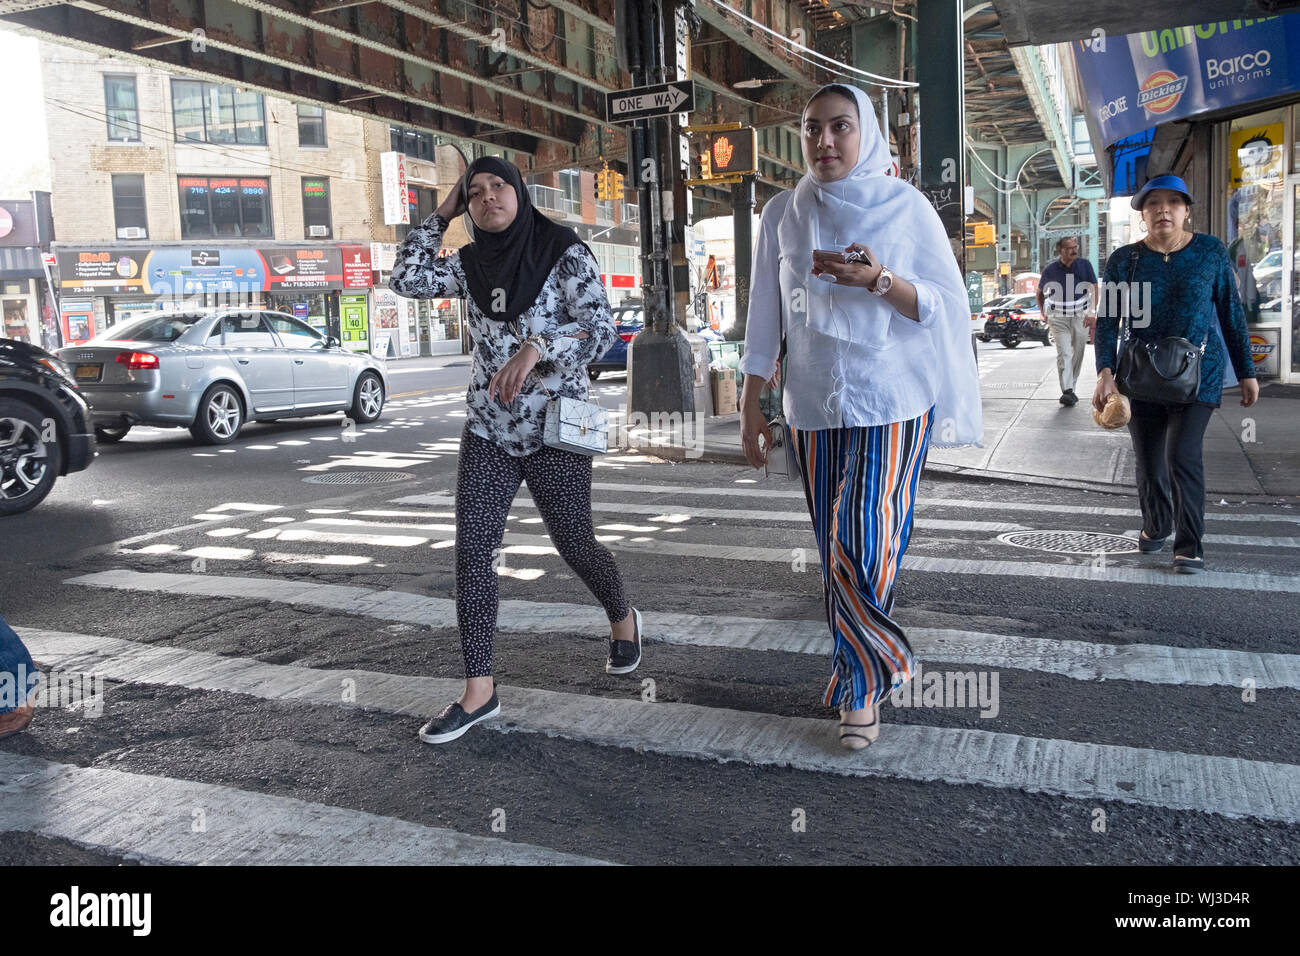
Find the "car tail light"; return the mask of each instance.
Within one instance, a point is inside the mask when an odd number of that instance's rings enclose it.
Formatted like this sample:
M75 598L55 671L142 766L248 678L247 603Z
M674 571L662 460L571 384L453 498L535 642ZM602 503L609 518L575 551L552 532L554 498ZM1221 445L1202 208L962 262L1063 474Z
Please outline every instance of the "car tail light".
M128 370L155 370L159 368L159 360L157 356L151 353L133 352L120 352L116 359L117 363L126 365Z
M1024 317L1024 313L1020 311L1012 311L1008 313L1008 317L1015 320L1022 320Z
M620 338L625 342L629 342L635 337L636 333L634 332L632 333L620 333Z

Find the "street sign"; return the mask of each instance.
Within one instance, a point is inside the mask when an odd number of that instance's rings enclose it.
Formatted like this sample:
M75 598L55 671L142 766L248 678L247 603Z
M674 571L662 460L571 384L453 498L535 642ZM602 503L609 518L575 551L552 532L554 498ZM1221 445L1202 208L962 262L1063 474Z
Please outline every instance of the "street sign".
M674 82L619 91L613 91L606 94L606 120L613 123L626 122L645 117L669 115L694 110L694 81L674 81Z

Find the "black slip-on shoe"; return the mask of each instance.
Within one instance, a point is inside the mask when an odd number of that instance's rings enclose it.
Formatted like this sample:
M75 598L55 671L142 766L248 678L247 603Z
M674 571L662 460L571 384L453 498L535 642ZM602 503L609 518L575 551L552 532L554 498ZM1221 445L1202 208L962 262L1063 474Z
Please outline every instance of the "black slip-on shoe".
M1194 558L1190 557L1176 556L1174 560L1174 568L1177 573L1186 574L1196 574L1201 573L1204 569L1204 562L1203 558Z
M1066 407L1071 407L1077 404L1078 399L1073 390L1066 390L1060 397L1059 402Z
M1139 545L1139 551L1143 553L1156 553L1163 549L1168 536L1155 539L1145 537L1144 533L1140 532L1138 541Z
M639 611L633 607L631 612L634 619L634 637L633 641L615 640L610 640L609 655L606 666L606 673L613 675L618 675L630 673L638 667L641 660L641 617Z
M429 720L420 730L419 739L425 743L436 744L444 743L457 739L465 733L475 724L499 715L501 708L494 689L493 695L485 705L467 714L458 701L451 704L437 716Z

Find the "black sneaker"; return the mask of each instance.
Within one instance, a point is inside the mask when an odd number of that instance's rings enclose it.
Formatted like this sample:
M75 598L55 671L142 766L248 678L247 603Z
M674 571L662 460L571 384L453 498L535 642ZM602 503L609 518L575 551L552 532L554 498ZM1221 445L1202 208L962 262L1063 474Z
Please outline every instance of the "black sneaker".
M633 608L631 612L633 616L635 627L633 641L616 640L610 639L609 655L606 666L606 673L614 675L626 674L635 670L641 661L641 617L638 610Z
M1141 531L1138 539L1139 547L1139 551L1143 553L1155 553L1161 551L1166 541L1167 536L1156 539L1148 538Z
M419 733L420 740L426 743L435 744L445 743L457 739L476 723L498 716L500 712L500 706L494 686L493 694L488 702L473 712L467 714L458 701L451 704L436 717L429 720L421 729Z
M1202 558L1175 556L1174 561L1175 572L1183 574L1196 574L1201 573L1204 569L1204 562Z
M1071 407L1077 404L1078 399L1073 390L1071 389L1063 392L1059 400L1061 404L1067 407Z

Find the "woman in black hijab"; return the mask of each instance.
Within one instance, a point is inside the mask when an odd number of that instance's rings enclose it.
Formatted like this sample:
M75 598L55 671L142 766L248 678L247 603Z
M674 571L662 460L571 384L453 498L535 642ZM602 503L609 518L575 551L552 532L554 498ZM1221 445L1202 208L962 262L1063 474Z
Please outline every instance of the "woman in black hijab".
M456 616L466 665L466 692L421 728L420 740L440 744L458 738L476 723L501 713L491 669L498 604L498 559L508 512L521 481L527 484L557 551L602 604L612 625L606 672L625 675L639 666L641 655L640 614L625 601L620 574L611 554L595 540L591 516L592 458L545 445L542 438L549 396L588 399L586 366L610 348L617 335L595 257L573 230L552 222L534 207L517 168L495 156L477 159L431 217L411 232L398 251L389 286L400 295L419 298L465 298L474 356L466 423L461 439L456 492ZM441 239L451 220L467 212L473 242L441 258Z

